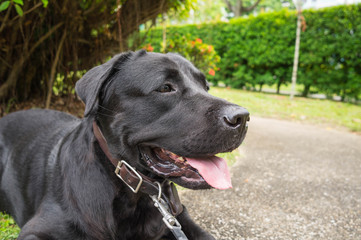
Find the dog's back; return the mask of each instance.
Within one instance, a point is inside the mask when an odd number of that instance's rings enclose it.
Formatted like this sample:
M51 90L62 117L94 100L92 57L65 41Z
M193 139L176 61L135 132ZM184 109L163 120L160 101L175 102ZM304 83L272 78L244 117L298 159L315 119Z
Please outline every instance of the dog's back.
M4 211L12 215L16 220L27 219L33 215L44 194L49 175L45 173L52 169L55 162L58 147L59 148L61 139L77 125L79 124L80 120L70 115L61 112L49 110L27 110L10 114L0 119L0 211ZM21 226L26 222L16 222ZM10 206L17 206L15 208Z

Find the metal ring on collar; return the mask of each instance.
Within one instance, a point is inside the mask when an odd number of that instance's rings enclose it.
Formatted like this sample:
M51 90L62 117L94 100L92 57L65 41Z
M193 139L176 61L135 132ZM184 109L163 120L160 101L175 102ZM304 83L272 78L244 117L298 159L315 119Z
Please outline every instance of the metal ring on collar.
M154 182L158 185L158 190L159 188L157 200L160 201L162 193L162 189L161 185L158 181Z

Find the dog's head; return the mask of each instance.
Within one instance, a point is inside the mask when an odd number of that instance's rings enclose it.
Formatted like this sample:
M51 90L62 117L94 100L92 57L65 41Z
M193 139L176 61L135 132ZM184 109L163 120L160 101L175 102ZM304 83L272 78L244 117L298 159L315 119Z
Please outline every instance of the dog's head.
M108 144L110 151L115 158L122 159L145 174L154 178L166 178L182 186L194 189L215 187L221 189L231 188L230 176L224 159L214 156L218 153L232 151L240 145L246 135L249 113L243 108L212 96L207 92L209 87L204 75L187 60L176 54L148 53L144 51L121 53L104 64L91 69L76 85L76 91L86 105L85 117L96 119Z

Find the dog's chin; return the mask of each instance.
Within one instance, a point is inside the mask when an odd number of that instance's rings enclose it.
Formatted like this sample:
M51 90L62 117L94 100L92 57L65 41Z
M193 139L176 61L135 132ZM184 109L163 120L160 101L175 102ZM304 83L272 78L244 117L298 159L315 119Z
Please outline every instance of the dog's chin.
M231 187L230 178L228 187L227 185L219 187L216 185L210 184L209 175L201 173L197 168L196 170L197 165L194 164L195 159L183 157L176 154L167 150L157 147L142 147L138 150L140 150L141 156L146 165L150 172L162 178L167 179L183 187L191 189L209 189L215 187L215 188L224 189ZM207 156L202 159L205 162L212 162L212 160L208 160L208 158L215 159L221 159L214 156Z
M183 187L195 190L202 189L209 189L213 187L211 186L200 176L201 179L196 179L184 177L183 176L181 177L173 177L169 178L169 180Z

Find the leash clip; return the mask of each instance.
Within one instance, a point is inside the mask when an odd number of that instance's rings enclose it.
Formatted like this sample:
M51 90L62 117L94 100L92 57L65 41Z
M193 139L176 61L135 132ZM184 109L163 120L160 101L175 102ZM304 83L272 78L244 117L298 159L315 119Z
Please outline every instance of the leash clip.
M126 162L127 161L122 160L120 161L119 161L115 171L115 173L118 177L119 178L135 193L137 193L139 190L142 184L143 180L142 176L130 165ZM132 171L139 179L139 183L138 183L136 188L134 188L122 177L120 172L123 165L128 169Z
M153 200L154 204L155 208L156 207L163 217L163 221L167 227L173 234L176 238L178 240L189 240L181 229L181 225L175 217L169 212L169 208L165 201L161 198L161 186L159 182L156 182L159 188L159 191L158 196L154 195L149 195L152 200Z

